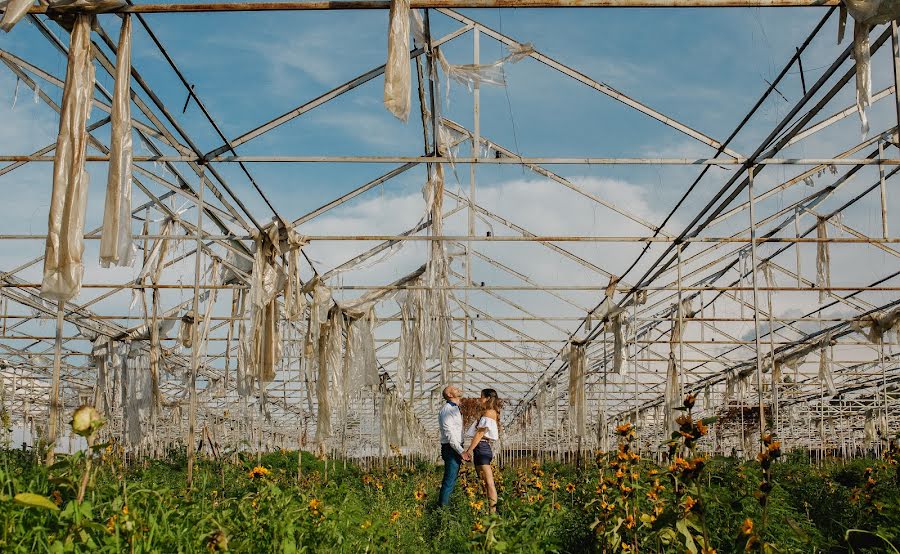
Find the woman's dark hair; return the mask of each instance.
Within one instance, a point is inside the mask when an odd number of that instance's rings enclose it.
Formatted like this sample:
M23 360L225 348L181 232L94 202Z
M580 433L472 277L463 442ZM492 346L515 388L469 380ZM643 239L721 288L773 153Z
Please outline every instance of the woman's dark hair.
M481 390L481 397L487 399L485 409L493 409L499 414L502 407L502 401L500 400L496 390L491 388L487 388Z

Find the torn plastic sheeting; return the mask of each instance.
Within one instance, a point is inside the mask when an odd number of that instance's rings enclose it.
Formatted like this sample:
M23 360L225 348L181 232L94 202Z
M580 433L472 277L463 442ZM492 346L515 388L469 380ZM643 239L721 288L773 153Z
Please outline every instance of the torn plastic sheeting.
M872 344L882 344L884 340L885 335L891 332L895 332L897 336L897 341L900 342L900 307L899 307L885 314L877 313L871 313L854 320L851 324L851 328L865 336Z
M410 22L410 0L391 0L389 19L388 48L388 54L384 76L384 103L387 109L401 121L406 122L409 116L411 101L411 77L409 52Z
M192 348L193 343L192 330L195 320L195 315L193 311L188 311L181 319L178 337L178 341L181 346L188 349Z
M246 351L245 355L252 378L257 379L261 385L275 379L275 368L281 357L282 346L279 325L281 318L281 310L276 298L278 294L284 291L289 278L296 278L296 272L293 277L286 275L277 258L283 254L288 256L305 245L308 241L278 219L262 230L264 234L255 236L255 252L249 296L250 304L250 337L245 337L242 346ZM293 286L300 285L296 281Z
M677 427L676 420L676 413L675 409L681 405L680 388L680 378L677 364L675 359L674 354L670 353L668 361L666 382L665 387L665 414L664 412L667 433L672 433Z
M627 366L626 335L628 324L624 310L616 308L609 317L609 327L613 335L614 340L613 349L613 372L619 375L624 375L627 371Z
M875 443L876 437L876 424L873 410L866 410L864 424L864 442L866 446L871 446Z
M349 345L351 370L351 383L356 393L364 387L374 387L379 384L378 365L376 354L373 330L376 325L374 309L370 311L363 316L352 320L348 329L349 335L348 341Z
M569 412L570 420L573 426L573 431L576 436L581 437L585 435L586 406L585 385L585 344L572 341L568 346L569 384L568 388L569 400Z
M400 370L397 376L397 385L400 395L414 397L415 379L422 379L427 353L427 337L430 320L427 313L426 291L420 288L414 288L397 295L396 300L400 307L401 324L399 342L399 364ZM417 284L421 284L422 278L418 278Z
M110 115L111 121L110 156L104 214L100 244L100 262L102 267L117 266L131 266L134 260L134 249L132 237L131 212L132 172L133 149L130 105L131 53L131 14L124 14L117 50L114 91Z
M10 0L7 2L0 2L0 7L4 7L5 9L2 19L0 19L0 29L7 33L11 31L14 26L26 15L33 4L33 0Z
M125 418L126 436L128 444L132 446L139 446L145 443L151 427L151 407L153 402L151 374L149 370L149 360L147 355L138 353L143 349L140 343L132 343L130 350L126 356L124 376L125 384L122 388L123 397L122 402L125 412Z
M508 46L509 53L500 59L488 64L450 64L439 50L438 56L441 66L447 76L468 88L469 92L473 92L476 85L489 85L505 87L507 83L503 66L508 63L515 63L536 52L530 43Z
M829 396L834 396L837 392L833 378L832 363L830 354L831 344L831 333L826 333L820 343L820 353L818 378Z
M829 243L824 240L828 238L827 227L827 220L824 218L818 218L816 229L818 239L821 239L817 242L816 265L816 287L825 288L830 288L831 284L830 273L830 254ZM823 303L828 293L824 290L819 290L819 303Z
M319 444L323 444L333 433L331 411L335 404L340 408L344 401L344 396L342 372L343 325L343 315L337 307L333 306L329 311L327 321L322 327L319 339L317 389L318 412L317 417L317 430L316 439Z
M316 380L316 375L318 371L320 338L322 325L327 321L329 309L332 303L332 297L330 289L323 284L315 277L305 285L304 292L310 292L312 298L307 323L307 330L304 342L303 364L305 379L309 382Z
M839 43L843 38L847 10L854 19L854 32L852 52L856 63L857 107L861 119L863 136L867 134L869 129L866 113L867 108L871 105L871 69L869 35L872 29L877 25L890 22L900 18L900 0L846 0L841 7L838 38Z
M80 292L83 276L84 224L88 185L88 175L84 168L87 142L86 124L93 99L94 79L94 67L92 62L90 37L92 16L78 14L71 35L65 84L61 103L59 132L53 168L53 185L49 215L48 234L46 244L41 295L59 301L68 301Z

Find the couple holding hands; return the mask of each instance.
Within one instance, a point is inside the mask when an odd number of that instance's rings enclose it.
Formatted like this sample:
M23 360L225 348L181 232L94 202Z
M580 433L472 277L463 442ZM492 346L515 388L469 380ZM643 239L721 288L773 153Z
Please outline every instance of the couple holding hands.
M441 447L441 456L444 462L444 473L439 496L439 506L445 506L449 504L450 497L456 483L460 467L463 461L472 461L481 480L492 511L496 510L497 496L491 464L493 457L493 443L499 439L498 425L501 402L495 389L483 389L477 403L473 420L465 434L465 438L469 443L469 447L464 449L464 427L463 414L460 408L462 392L455 386L447 386L442 390L442 395L446 402L440 411L438 417Z

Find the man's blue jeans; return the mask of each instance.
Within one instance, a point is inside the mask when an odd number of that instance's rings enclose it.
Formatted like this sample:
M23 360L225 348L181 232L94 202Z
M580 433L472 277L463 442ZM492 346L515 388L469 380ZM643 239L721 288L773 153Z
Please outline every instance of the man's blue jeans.
M441 455L444 462L444 472L439 497L439 506L445 506L449 504L451 494L455 486L462 461L462 456L448 444L441 444Z

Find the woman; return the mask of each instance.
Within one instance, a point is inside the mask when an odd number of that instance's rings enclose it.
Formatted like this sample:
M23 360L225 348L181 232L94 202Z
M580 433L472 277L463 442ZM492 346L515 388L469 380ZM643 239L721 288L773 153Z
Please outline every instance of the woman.
M481 409L478 419L472 423L465 436L471 439L469 448L465 452L463 457L471 456L477 472L482 479L485 491L492 511L496 510L497 494L492 473L491 462L493 457L492 444L499 439L498 425L501 402L495 389L483 389L479 400Z

